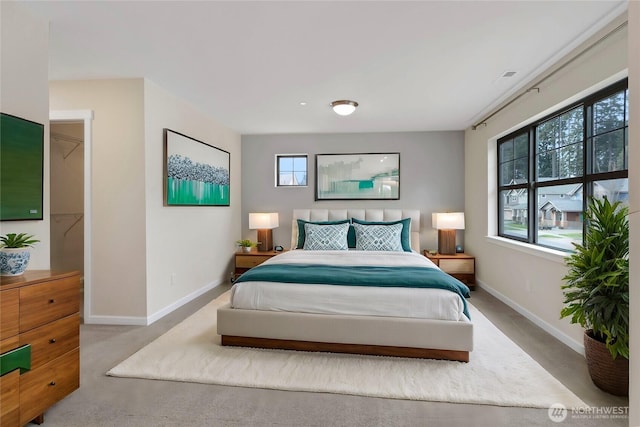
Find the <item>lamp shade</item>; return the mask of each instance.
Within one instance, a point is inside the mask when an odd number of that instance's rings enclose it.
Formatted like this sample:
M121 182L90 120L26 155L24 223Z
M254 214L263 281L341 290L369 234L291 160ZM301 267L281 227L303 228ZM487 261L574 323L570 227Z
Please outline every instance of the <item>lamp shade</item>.
M332 101L331 105L333 109L336 114L344 116L352 114L355 110L358 105L358 103L354 101L346 100L340 100L336 101Z
M432 223L433 227L440 230L444 230L465 229L465 225L464 212L450 212L446 213L432 213Z
M249 213L249 229L271 229L279 227L279 220L278 213Z

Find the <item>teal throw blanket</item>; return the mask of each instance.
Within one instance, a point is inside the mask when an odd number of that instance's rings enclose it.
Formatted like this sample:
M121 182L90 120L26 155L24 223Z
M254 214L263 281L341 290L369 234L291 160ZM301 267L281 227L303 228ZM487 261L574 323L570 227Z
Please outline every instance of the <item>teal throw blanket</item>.
M239 277L235 282L247 282L252 281L334 285L353 286L395 287L418 288L434 288L448 290L458 294L463 302L465 314L470 320L470 316L465 298L471 297L469 288L460 281L438 269L419 267L351 266L342 266L311 264L267 264L252 268Z

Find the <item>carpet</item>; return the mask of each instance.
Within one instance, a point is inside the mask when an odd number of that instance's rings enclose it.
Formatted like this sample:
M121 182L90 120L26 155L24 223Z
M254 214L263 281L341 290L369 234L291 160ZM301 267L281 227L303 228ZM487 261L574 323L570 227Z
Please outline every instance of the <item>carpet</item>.
M500 331L470 303L469 307L474 324L474 349L468 363L446 361L323 353L226 347L220 346L220 338L216 333L216 309L230 299L228 291L106 373L110 376L191 382L295 391L334 393L386 398L523 407L548 408L556 402L569 407L585 407L584 403Z

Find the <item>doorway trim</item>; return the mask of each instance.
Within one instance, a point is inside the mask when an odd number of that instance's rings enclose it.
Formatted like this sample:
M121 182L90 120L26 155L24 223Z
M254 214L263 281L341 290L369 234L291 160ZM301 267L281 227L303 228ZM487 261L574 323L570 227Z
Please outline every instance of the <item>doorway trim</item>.
M91 323L92 312L91 297L92 270L91 247L92 239L91 232L92 228L91 201L91 179L92 175L91 164L92 130L92 122L94 115L92 110L52 110L49 114L49 118L50 122L68 122L83 123L84 141L84 238L83 246L84 258L84 293L83 318L85 323Z

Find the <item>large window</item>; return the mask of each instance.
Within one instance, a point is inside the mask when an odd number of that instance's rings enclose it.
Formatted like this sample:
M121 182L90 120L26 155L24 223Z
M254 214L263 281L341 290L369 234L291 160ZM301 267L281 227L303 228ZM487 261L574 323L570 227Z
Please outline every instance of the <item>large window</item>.
M607 197L612 201L628 202L628 85L626 79L583 99L579 102L516 131L498 141L498 228L500 236L539 245L567 251L573 250L573 243L582 243L584 213L588 196Z
M307 186L307 154L288 154L286 155L276 155L276 186L281 187L303 187Z

